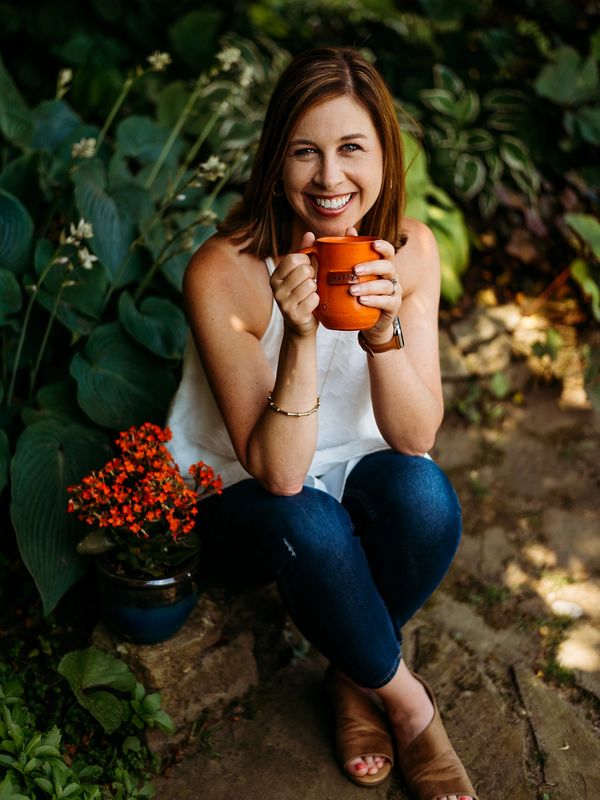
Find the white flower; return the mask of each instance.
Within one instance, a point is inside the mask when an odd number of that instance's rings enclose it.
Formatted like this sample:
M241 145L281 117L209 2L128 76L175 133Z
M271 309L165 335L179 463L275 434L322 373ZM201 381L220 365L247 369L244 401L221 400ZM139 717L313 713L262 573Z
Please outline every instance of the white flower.
M73 144L71 150L71 156L74 158L93 158L96 152L96 138L83 138L78 142Z
M241 51L236 47L227 47L217 54L216 58L220 62L222 70L225 72L229 71L239 60L241 56Z
M92 224L87 222L81 217L76 227L72 222L70 225L70 235L64 239L64 232L61 236L61 244L67 243L70 244L79 244L85 239L93 238L94 234Z
M73 73L72 69L68 68L64 68L59 71L57 82L56 95L57 99L61 99L67 92L70 87L70 83L73 77Z
M241 87L245 89L250 87L254 80L255 74L255 68L251 65L246 65L243 70L240 76L239 81Z
M171 64L172 60L170 54L166 52L155 51L146 59L150 64L152 71L161 72L165 70L167 66Z
M200 212L197 219L198 224L203 225L209 225L216 221L218 217L216 213L210 209L207 209Z
M200 176L201 177L209 181L214 181L225 175L226 169L226 164L217 157L219 156L211 155L207 161L199 165L198 171Z
M185 201L186 197L186 195L184 194L177 194L175 198L177 201L181 202Z
M55 264L67 264L69 260L68 257L58 257L54 259L52 263Z
M93 266L93 262L98 260L96 256L90 253L86 247L81 247L78 251L78 255L81 265L85 269L90 270Z

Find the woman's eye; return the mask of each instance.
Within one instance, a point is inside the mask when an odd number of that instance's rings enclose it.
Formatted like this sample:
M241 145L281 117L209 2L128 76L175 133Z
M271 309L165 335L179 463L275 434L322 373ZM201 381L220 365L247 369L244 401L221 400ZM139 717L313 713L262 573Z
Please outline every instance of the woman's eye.
M348 143L344 144L342 149L346 151L347 152L354 152L360 150L361 148L358 144L352 143Z
M316 150L313 148L302 148L295 151L293 155L301 157L313 154Z

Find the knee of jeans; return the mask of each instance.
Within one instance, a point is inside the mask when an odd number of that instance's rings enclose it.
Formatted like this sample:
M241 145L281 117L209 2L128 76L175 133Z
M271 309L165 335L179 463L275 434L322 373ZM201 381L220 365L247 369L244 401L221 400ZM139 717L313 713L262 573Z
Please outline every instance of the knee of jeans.
M349 548L354 546L355 540L352 523L343 506L331 496L324 492L305 486L301 493L293 496L281 497L281 503L286 506L285 524L281 527L282 542L287 551L292 557L322 565L328 570L335 569L335 564L344 561Z
M426 524L432 536L436 531L438 536L450 544L453 540L457 546L462 530L462 516L460 503L456 493L450 481L441 468L433 461L429 459L423 459L424 463L421 469L419 488L419 505L425 517Z

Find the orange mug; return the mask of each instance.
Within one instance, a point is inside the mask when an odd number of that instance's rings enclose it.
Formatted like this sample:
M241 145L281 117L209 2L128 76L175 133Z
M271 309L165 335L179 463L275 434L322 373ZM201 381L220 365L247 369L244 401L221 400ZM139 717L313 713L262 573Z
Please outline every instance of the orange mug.
M357 264L383 258L371 246L378 238L365 236L345 236L318 238L312 246L298 252L314 255L317 262L317 292L319 296L319 304L313 313L319 322L329 329L340 330L362 330L372 327L377 321L381 313L380 309L364 306L349 291L350 285L374 280L378 276L368 275L356 275L352 269Z

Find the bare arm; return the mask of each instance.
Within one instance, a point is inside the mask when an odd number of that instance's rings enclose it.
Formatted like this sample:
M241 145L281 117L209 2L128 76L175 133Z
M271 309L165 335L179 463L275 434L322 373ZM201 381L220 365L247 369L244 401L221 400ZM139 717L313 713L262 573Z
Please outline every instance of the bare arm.
M443 417L443 402L439 361L437 316L438 312L440 281L439 255L433 234L425 225L407 220L408 243L395 255L392 246L386 243L379 251L388 257L388 261L372 262L365 266L379 271L382 277L390 273L390 263L395 269L399 282L397 294L391 296L389 280L381 281L379 287L371 288L369 283L356 286L366 305L382 308L381 318L373 328L364 332L368 341L377 344L389 341L392 335L392 322L396 313L401 320L405 341L405 348L377 354L372 358L365 354L368 363L373 407L376 420L383 437L394 450L411 454L423 454L433 446L435 436ZM384 294L365 295L376 289Z
M316 326L312 311L318 301L314 289L313 273L308 257L297 254L282 260L269 283L265 265L253 257L239 254L231 243L213 238L192 257L184 282L184 295L189 321L210 385L232 441L237 457L246 470L274 494L293 494L300 491L316 448L318 414L293 418L273 411L267 405L267 394L272 391L273 400L284 410L307 411L315 405L317 389ZM260 341L270 317L274 294L284 315L285 327L276 376L265 356Z

